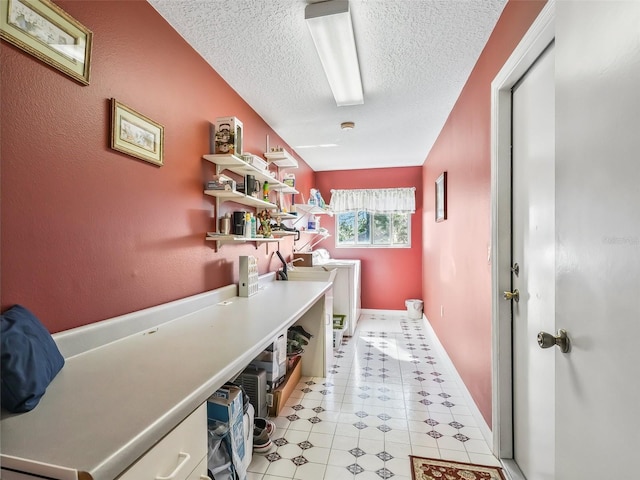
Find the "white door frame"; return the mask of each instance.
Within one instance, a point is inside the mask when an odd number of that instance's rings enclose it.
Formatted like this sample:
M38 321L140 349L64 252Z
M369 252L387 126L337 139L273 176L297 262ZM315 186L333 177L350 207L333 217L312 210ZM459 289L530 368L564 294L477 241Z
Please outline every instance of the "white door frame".
M511 303L502 298L503 292L511 290L511 156L512 88L520 79L555 38L555 0L549 0L539 15L491 84L491 216L492 301L492 413L493 452L502 462L511 478L524 478L513 460L512 348Z

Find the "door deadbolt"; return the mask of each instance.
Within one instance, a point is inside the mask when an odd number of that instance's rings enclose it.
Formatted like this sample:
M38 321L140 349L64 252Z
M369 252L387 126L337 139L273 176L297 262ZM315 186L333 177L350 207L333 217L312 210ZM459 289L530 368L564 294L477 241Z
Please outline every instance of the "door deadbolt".
M520 290L516 289L512 292L505 291L504 294L504 299L507 300L513 300L517 302L519 301L519 291Z
M512 273L516 275L518 278L519 274L519 265L516 261L511 269Z
M568 353L570 350L570 341L566 331L562 329L559 329L556 337L551 334L546 332L540 332L537 337L538 344L541 348L546 349L554 346L558 346L563 353Z

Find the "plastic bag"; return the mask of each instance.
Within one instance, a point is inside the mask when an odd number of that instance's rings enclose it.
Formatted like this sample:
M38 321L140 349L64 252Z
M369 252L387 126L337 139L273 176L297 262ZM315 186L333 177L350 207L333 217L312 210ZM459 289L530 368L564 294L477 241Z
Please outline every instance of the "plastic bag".
M236 476L228 449L228 444L225 440L229 433L227 425L221 422L213 420L209 420L208 425L208 455L207 459L208 475L214 480L235 480Z

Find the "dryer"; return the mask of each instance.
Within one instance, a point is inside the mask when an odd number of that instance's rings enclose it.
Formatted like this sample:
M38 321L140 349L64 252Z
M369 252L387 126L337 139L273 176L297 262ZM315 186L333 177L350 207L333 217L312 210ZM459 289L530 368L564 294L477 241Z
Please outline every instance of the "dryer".
M333 314L346 314L346 322L347 328L344 335L354 336L361 310L361 261L358 259L335 259L331 258L329 252L325 249L319 249L312 252L313 266L324 266L337 269L333 290Z

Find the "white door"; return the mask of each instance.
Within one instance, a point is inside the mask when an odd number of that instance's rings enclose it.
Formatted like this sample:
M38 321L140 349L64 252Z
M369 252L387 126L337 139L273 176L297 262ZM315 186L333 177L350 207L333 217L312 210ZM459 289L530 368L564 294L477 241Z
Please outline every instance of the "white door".
M640 441L640 381L637 376L640 332L640 108L640 1L577 2L559 1L536 32L555 31L555 269L553 281L555 292L555 324L544 330L551 333L565 328L571 341L571 352L565 353L554 347L541 351L555 362L555 408L544 412L554 417L553 435L547 441L556 443L552 462L556 480L608 478L637 479L637 458ZM500 131L511 131L511 117L510 100L503 103L505 85L511 78L509 69L503 69L495 83L494 132L498 132L494 154L494 234L495 246L494 292L515 287L505 283L499 272L508 270L511 240L504 246L503 198L510 197L511 164L503 168L502 158L511 158ZM524 454L521 447L537 440L534 432L517 441L506 420L512 417L511 393L522 386L512 386L511 367L511 330L496 293L494 300L495 353L496 449L504 459ZM530 301L533 294L530 276L525 279L522 298ZM543 418L521 419L518 412L515 422L524 422L525 429ZM521 455L522 468L526 470L532 461ZM527 269L531 267L530 249L525 248ZM524 49L513 57L526 59L528 50ZM537 480L536 473L529 473L529 480ZM537 456L531 445L529 458ZM535 46L534 35L528 41Z
M554 355L542 350L537 343L537 336L540 331L554 332L555 274L555 160L554 51L551 45L538 59L513 90L512 102L512 291L520 295L512 300L513 350L513 438L514 458L527 480L554 480L554 422L555 388Z
M640 355L640 1L577 2L561 1L556 5L556 237L556 328L565 328L572 341L572 351L566 355L549 350L556 358L556 478L560 480L587 479L639 479L637 460L640 450L640 378L638 374Z

